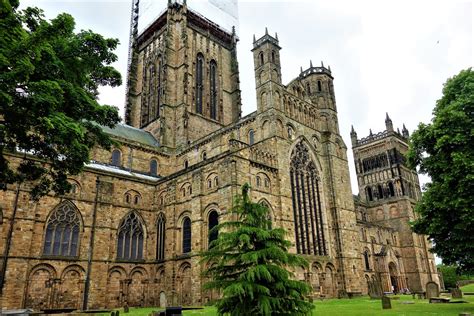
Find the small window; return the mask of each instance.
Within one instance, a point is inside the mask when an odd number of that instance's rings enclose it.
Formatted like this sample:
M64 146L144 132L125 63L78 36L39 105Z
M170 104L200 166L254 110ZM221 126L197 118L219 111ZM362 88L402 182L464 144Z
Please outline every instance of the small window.
M271 55L272 64L273 63L275 63L275 51L272 50Z
M191 195L192 193L192 186L189 186L188 189L188 194Z
M215 185L217 188L218 184L218 178L217 176L214 180Z
M187 169L189 165L188 160L185 160L184 163L184 168Z
M248 134L249 140L249 145L253 145L255 140L254 141L255 134L254 136L254 131L252 130L250 130Z
M311 93L310 84L308 81L306 84L306 88L307 94L310 94Z
M128 205L131 201L131 195L129 194L125 194L125 201Z
M212 180L209 179L208 182L208 188L211 188L212 186Z
M119 150L115 149L114 151L113 149L111 163L114 166L120 167L121 165L121 152Z
M259 56L260 62L261 67L264 63L264 56L263 52L260 52Z
M365 266L365 270L368 270L366 271L370 270L370 266L369 255L368 251L365 251L364 254L364 260Z
M184 187L181 189L182 194L183 198L186 194L186 191Z
M218 238L218 231L212 231L211 233L211 230L219 224L218 219L218 215L217 211L214 210L210 212L208 220L208 247L211 248L211 243Z
M152 159L150 162L150 173L152 176L156 176L157 174L158 163L157 162L155 159Z
M265 178L264 183L264 184L267 189L270 185L269 184L269 179Z
M322 85L320 80L317 81L318 88L318 92L321 92L322 90Z
M204 151L202 154L202 160L206 160L207 158L207 153Z
M288 137L289 139L293 139L294 135L293 128L290 126L289 125L287 130L288 134Z
M78 191L77 185L76 184L72 184L71 186L70 193L72 194L76 194Z
M261 185L261 180L259 176L257 176L256 179L256 185L259 186Z
M140 200L140 198L137 194L134 198L134 204L138 204Z
M183 253L187 253L191 252L191 220L188 218L190 217L185 217L184 221L183 219L182 242L182 247Z

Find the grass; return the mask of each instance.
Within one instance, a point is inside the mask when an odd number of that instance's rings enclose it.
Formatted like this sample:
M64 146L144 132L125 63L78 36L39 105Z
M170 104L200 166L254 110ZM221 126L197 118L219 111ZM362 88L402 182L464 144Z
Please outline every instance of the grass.
M461 287L461 290L464 292L474 292L474 283L472 284L471 284Z
M429 304L428 300L412 299L412 295L400 295L398 300L392 300L392 309L388 310L382 310L381 300L372 300L367 297L362 297L350 299L330 299L322 301L315 301L315 308L312 315L336 316L343 315L367 316L374 315L384 315L413 316L423 315L428 316L441 316L458 315L461 313L469 313L474 314L474 296L466 296L462 299L469 303L457 304ZM201 310L184 311L183 315L213 316L217 315L215 307L206 307ZM130 308L130 312L126 316L148 316L153 311L159 310L159 308ZM414 302L414 304L402 304L407 301ZM464 288L463 286L462 291L471 291ZM123 315L123 310L120 314Z

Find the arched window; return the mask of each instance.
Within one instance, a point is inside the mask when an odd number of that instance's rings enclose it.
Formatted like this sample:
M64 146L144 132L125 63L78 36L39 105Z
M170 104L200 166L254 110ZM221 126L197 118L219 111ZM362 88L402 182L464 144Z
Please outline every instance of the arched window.
M215 177L214 182L215 186L217 187L219 183L218 181L218 177Z
M202 154L202 160L206 160L207 158L207 153L204 151Z
M198 52L196 63L196 95L195 99L196 105L196 112L200 114L202 114L203 92L203 68L204 58L202 54Z
M322 90L322 85L320 80L317 81L318 88L318 92L321 92Z
M182 234L182 251L183 253L187 253L191 252L191 221L189 217L185 217L183 221Z
M157 260L164 260L165 254L165 233L166 235L165 225L166 221L163 213L160 213L157 223L157 253L156 251Z
M290 173L290 183L292 191L292 201L297 252L301 254L327 255L326 245L323 221L322 197L320 185L320 179L315 164L312 159L308 148L302 140L296 144L291 154Z
M267 188L269 188L270 184L270 182L268 178L265 178L264 181L264 186Z
M310 84L308 81L306 84L306 88L307 94L310 94L311 93Z
M368 270L366 271L370 270L369 254L367 250L366 250L363 255L364 255L365 270Z
M217 65L216 63L213 59L210 63L210 117L213 119L217 119Z
M135 195L134 200L134 204L138 204L140 200L140 197L137 195Z
M118 150L116 149L112 151L111 164L114 166L120 167L121 165L121 152Z
M381 185L379 185L377 186L378 190L378 199L383 199L384 195L383 197L383 190Z
M126 195L125 193L125 201L128 205L131 201L131 195L127 193Z
M272 50L271 55L272 64L273 63L275 63L275 51Z
M122 260L138 260L143 259L143 252L144 230L142 225L136 213L131 212L123 219L118 231L117 254L117 259Z
M209 233L208 239L208 243L209 249L211 246L211 242L217 239L218 235L218 231L211 231L214 227L218 225L218 215L217 211L214 210L209 213L208 224L208 235Z
M188 160L185 160L184 163L184 168L187 169L189 165Z
M367 197L368 201L373 201L373 196L372 189L371 187L367 187L366 189L367 193Z
M260 52L259 57L260 65L261 67L264 63L264 56L263 52Z
M43 255L62 256L77 256L77 252L79 239L80 221L80 215L77 209L69 202L64 202L55 209L51 214L46 225Z
M261 184L261 180L260 176L256 176L256 185L259 187Z
M391 197L395 196L395 192L393 183L391 182L388 183L388 184L390 195Z
M254 130L250 130L248 134L249 141L249 145L253 145L255 140L254 139L255 135L254 134Z
M157 162L155 159L152 159L150 162L150 173L152 176L156 176L157 174L158 163Z
M212 180L210 179L208 179L208 188L212 188Z

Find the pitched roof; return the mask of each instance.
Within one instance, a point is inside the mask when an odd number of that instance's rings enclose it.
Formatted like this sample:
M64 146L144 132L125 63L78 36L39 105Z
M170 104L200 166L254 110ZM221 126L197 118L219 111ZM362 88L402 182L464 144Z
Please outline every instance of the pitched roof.
M105 126L101 126L104 132L113 136L121 137L121 138L151 146L159 146L158 140L150 133L144 130L120 123L119 123L112 129Z

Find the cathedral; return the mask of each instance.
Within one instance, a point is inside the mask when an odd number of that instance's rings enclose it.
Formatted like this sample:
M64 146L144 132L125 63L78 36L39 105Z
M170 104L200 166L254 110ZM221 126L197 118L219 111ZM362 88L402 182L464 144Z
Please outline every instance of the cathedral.
M234 197L245 182L251 185L251 199L268 207L272 226L284 228L292 245L291 251L302 255L310 262L309 267L295 270L294 277L308 282L313 290L312 297L344 297L367 294L375 280L384 292L424 291L427 282L439 282L428 238L411 232L409 222L416 218L413 208L421 193L417 174L406 166L404 155L408 148L408 130L395 130L388 114L385 120L387 130L360 139L353 128L351 135L359 192L358 196L352 195L346 146L339 132L333 77L329 67L312 65L287 84L282 83L279 38L266 32L252 41L257 102L256 111L242 118L235 30L230 32L180 3L170 3L165 11L135 39L130 56L125 124L103 129L120 145L108 151L100 148L93 149L92 158L82 174L70 178L71 192L63 196L48 195L36 202L30 200L28 184L3 185L0 194L0 265L3 281L2 308L63 309L94 309L133 306L201 305L216 299L218 294L204 290L202 273L206 268L200 261L199 255L217 235L208 233L215 225L228 219ZM12 152L8 157L12 162L23 157Z

